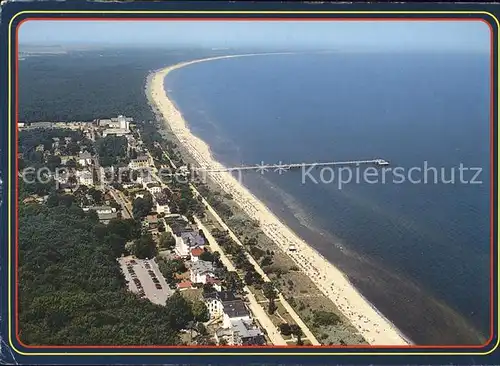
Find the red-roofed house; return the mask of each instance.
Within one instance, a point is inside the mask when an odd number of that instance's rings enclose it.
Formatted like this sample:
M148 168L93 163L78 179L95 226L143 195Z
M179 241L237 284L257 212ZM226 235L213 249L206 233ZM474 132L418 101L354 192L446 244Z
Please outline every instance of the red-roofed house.
M192 287L192 285L190 281L183 281L178 284L178 288L181 289L188 289Z
M195 262L199 260L200 255L204 252L204 249L198 247L193 249L192 249L190 253L191 255L191 261Z

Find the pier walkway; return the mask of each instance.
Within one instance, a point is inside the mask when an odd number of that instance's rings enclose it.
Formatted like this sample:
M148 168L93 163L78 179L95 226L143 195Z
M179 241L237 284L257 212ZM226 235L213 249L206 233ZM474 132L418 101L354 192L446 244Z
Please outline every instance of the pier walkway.
M236 171L253 170L262 172L267 170L284 171L294 169L312 167L339 166L351 166L368 165L385 166L389 165L389 162L383 159L373 159L369 160L362 160L322 162L310 163L293 163L287 164L281 162L277 164L265 164L245 166L229 167L219 169L212 169L204 167L194 168L195 171L214 172L227 172Z

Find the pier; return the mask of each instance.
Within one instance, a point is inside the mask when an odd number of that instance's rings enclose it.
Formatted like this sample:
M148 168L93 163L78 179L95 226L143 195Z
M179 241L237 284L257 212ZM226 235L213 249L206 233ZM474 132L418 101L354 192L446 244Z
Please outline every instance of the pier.
M291 170L300 168L334 166L355 166L366 165L385 166L389 165L389 162L383 159L373 159L371 160L361 160L329 162L305 163L293 163L287 164L281 162L277 164L266 164L246 166L241 166L218 169L195 168L194 170L209 172L226 172L252 170L264 172L268 170L283 171Z

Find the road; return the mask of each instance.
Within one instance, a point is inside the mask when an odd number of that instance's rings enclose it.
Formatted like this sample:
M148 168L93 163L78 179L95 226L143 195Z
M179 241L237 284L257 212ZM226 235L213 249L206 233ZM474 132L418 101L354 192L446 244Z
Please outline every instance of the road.
M132 218L132 207L129 201L126 197L124 197L123 193L110 186L107 186L111 195L112 195L116 202L122 206L122 216L125 220L126 219Z
M277 328L272 322L264 308L258 302L247 286L245 286L244 290L247 294L247 298L249 301L249 307L254 317L258 320L260 324L266 331L269 338L274 345L287 345L287 343ZM194 217L195 222L204 233L212 251L216 251L220 253L220 257L221 261L228 270L229 271L236 271L236 269L232 263L226 255L210 232L197 217Z

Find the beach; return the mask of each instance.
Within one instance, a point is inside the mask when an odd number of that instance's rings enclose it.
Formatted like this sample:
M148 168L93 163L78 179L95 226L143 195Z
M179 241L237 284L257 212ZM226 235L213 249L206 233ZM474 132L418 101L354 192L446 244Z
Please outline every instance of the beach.
M209 174L209 178L218 184L226 192L232 195L233 199L249 217L259 222L262 231L278 245L317 286L339 309L370 345L407 345L411 343L402 333L371 304L366 300L348 280L344 274L298 236L278 218L258 199L241 184L228 172L214 172ZM198 63L230 58L256 56L265 54L248 54L215 57L181 63L154 72L149 76L148 92L153 102L163 117L168 127L201 168L215 170L225 168L213 158L209 146L203 141L191 133L181 113L167 96L164 81L167 74L177 69ZM290 251L289 247L295 247L295 251Z

